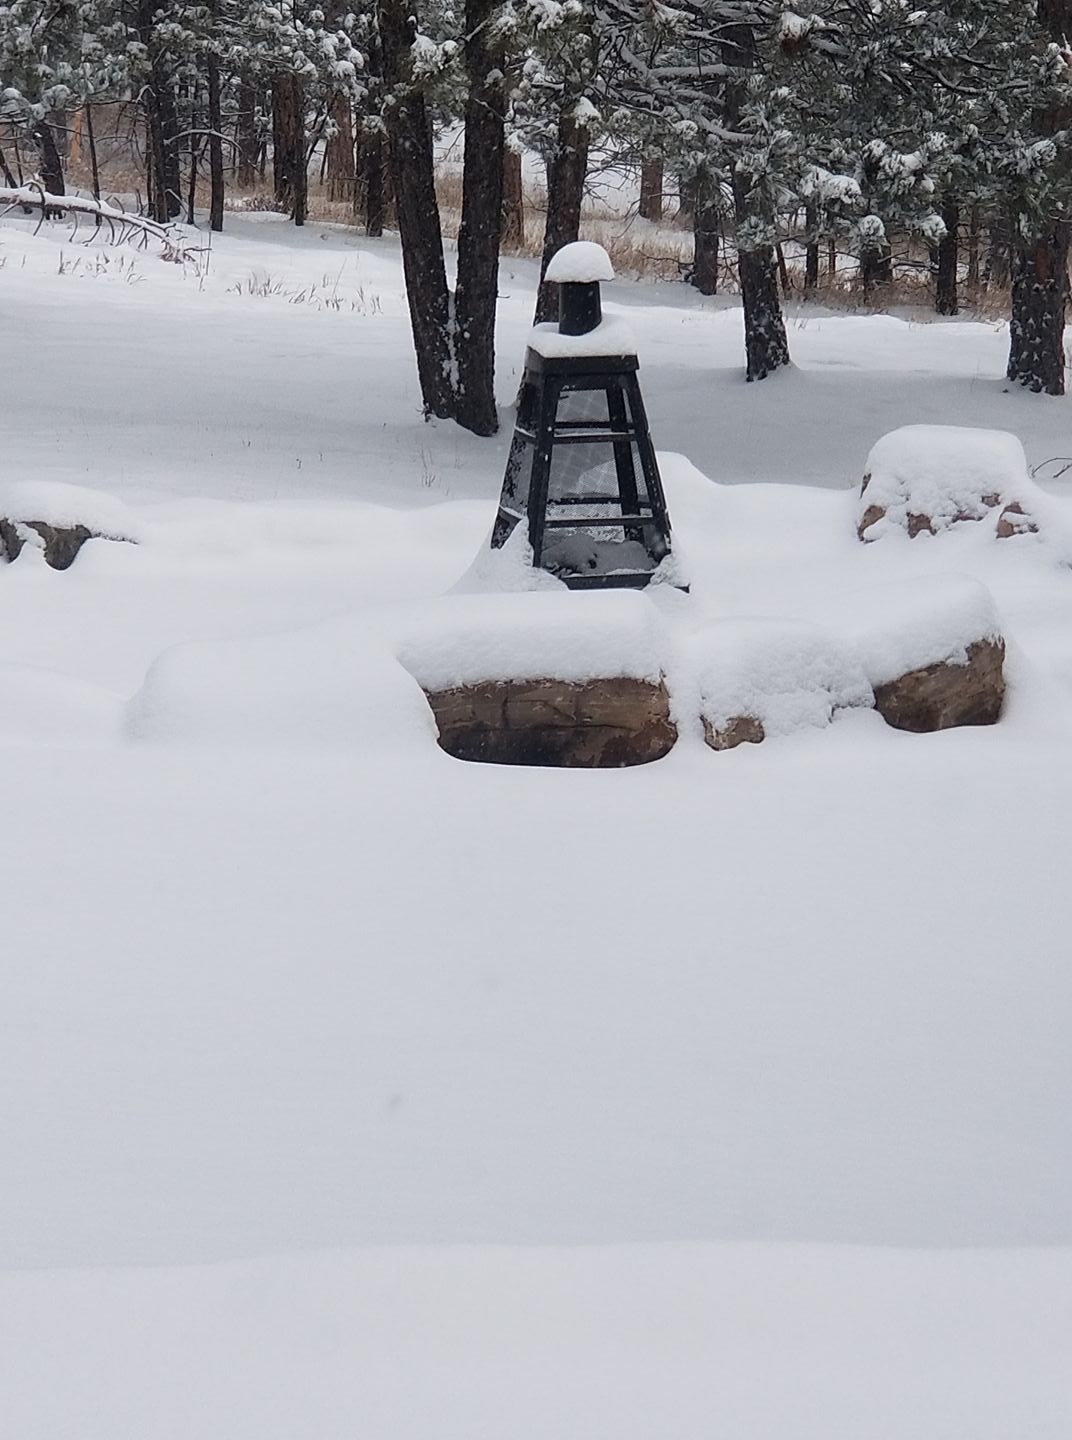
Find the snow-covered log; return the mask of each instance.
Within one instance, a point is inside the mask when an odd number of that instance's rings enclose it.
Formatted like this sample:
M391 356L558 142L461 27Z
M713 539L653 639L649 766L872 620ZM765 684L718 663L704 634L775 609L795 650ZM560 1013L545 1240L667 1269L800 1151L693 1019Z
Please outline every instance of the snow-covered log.
M0 215L17 206L31 207L41 212L38 228L50 217L59 213L74 217L76 227L79 216L86 215L93 218L97 227L107 224L113 238L121 243L135 238L144 246L153 238L163 246L167 258L181 259L187 252L182 240L172 228L90 197L51 194L38 184L32 182L21 186L0 188L0 206L7 207Z

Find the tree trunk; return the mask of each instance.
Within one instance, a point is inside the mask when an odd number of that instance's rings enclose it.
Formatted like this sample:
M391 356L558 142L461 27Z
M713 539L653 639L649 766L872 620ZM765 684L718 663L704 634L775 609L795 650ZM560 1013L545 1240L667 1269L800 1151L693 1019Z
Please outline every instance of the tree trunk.
M718 272L721 220L718 188L708 175L698 176L695 191L695 200L693 212L693 263L690 282L702 295L711 296L716 294L718 289Z
M508 147L504 152L502 226L502 241L504 246L517 248L523 245L525 236L522 153Z
M988 227L988 251L986 269L986 278L988 283L992 283L999 288L1004 288L1009 284L1011 276L1012 238L1011 221L1007 214L1001 213L992 218Z
M363 191L365 230L368 237L377 238L382 236L386 220L385 170L383 137L378 129L366 131L361 143L361 186Z
M412 49L417 27L407 0L379 0L379 28L388 98L385 109L409 311L425 412L444 418L453 416L453 356L450 341L451 308L443 254L441 225L435 189L432 138L424 96L412 81Z
M977 204L971 207L969 215L968 246L966 284L970 298L977 298L980 287L980 236L981 232L979 208Z
M354 138L351 101L348 96L338 96L332 102L330 113L337 133L328 142L325 148L325 160L329 200L352 202L354 198L356 175Z
M776 258L771 246L739 253L738 263L744 314L746 349L746 378L749 382L763 379L777 369L789 365L790 359L783 316L778 295Z
M40 158L40 173L45 192L58 196L65 195L65 190L62 161L52 127L46 120L42 119L36 122L33 129L33 137L38 147Z
M959 263L959 229L960 217L959 206L955 200L948 199L943 206L942 217L947 231L937 248L936 310L939 315L953 316L959 313L958 277Z
M698 181L696 175L688 177L678 176L678 192L679 200L678 215L680 219L684 220L692 218L696 208Z
M732 182L739 277L742 297L746 355L746 379L750 382L766 378L776 370L791 364L784 321L778 293L778 268L774 244L742 244L742 236L747 233L747 221L759 218L765 221L764 230L769 227L768 202L758 189L758 180L744 174L739 166L734 166ZM747 72L757 64L757 44L753 25L746 23L727 26L724 32L727 60L736 72L726 85L725 124L730 131L738 129L745 104Z
M237 182L240 187L250 187L256 183L259 147L256 126L257 89L248 73L243 73L239 84L236 122Z
M210 178L210 231L220 232L223 228L224 202L224 176L220 76L218 62L214 54L209 53L207 60L208 116L209 132L208 143Z
M879 286L891 284L892 280L892 255L889 245L866 246L861 250L859 266L861 283L865 299L871 300Z
M1013 254L1012 308L1008 378L1034 391L1057 396L1065 394L1064 325L1069 289L1068 265L1072 226L1063 221L1056 223L1044 234L1027 243L1017 244Z
M178 119L169 74L163 57L158 53L154 38L157 0L138 0L137 25L139 40L152 57L147 81L142 91L142 102L146 119L146 156L148 201L151 218L161 224L176 218L182 209Z
M783 247L780 243L775 246L775 255L778 277L783 298L788 298L791 292L791 284Z
M300 77L293 74L280 74L274 79L272 89L273 153L275 196L277 203L286 208L297 226L304 225L307 211L308 177L304 120L304 85Z
M91 168L91 179L94 199L99 202L101 198L100 176L94 124L92 114L92 106L87 102L85 108L85 128Z
M535 315L537 324L555 319L558 312L557 288L542 279L552 257L564 245L578 239L588 159L589 131L586 123L579 123L576 117L577 97L572 95L564 104L559 116L556 145L548 170L547 208L540 282Z
M806 294L812 292L818 287L820 266L820 250L818 236L818 212L815 204L809 204L805 211L806 237L804 288Z
M494 388L494 346L502 220L506 98L504 46L499 32L490 25L498 0L466 0L465 15L468 94L465 117L462 214L458 239L457 283L455 297L457 376L457 422L477 435L492 435L499 429Z
M662 222L663 214L664 167L661 159L649 160L644 161L641 166L640 179L639 214L641 218L656 223Z

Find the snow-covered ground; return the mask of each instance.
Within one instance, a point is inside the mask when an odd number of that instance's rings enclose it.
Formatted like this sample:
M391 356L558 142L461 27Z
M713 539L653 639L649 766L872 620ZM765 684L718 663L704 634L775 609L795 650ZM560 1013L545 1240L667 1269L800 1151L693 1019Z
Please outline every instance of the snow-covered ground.
M791 322L795 370L759 386L743 384L739 312L676 288L619 283L605 302L633 328L678 541L694 586L650 601L669 634L691 637L732 616L826 620L853 595L956 573L988 585L1010 644L1008 713L997 728L912 737L868 713L716 755L688 723L669 758L628 772L544 771L464 765L439 752L421 691L393 657L408 636L473 612L474 596L441 598L467 570L489 529L509 435L483 442L420 418L395 244L313 225L300 237L277 217L233 219L198 267L75 245L9 218L0 229L3 481L61 481L103 492L128 515L140 544L94 542L61 574L29 552L0 572L0 741L3 748L0 1059L0 1408L12 1436L90 1440L379 1436L777 1437L781 1440L1064 1440L1072 1423L1072 1186L1069 830L1072 811L1072 516L1054 482L1041 535L996 542L978 529L859 544L855 484L879 435L907 422L975 424L1017 433L1032 465L1072 452L1069 403L1005 391L1000 326L802 313ZM533 267L504 264L500 380L504 407L516 387L533 297Z

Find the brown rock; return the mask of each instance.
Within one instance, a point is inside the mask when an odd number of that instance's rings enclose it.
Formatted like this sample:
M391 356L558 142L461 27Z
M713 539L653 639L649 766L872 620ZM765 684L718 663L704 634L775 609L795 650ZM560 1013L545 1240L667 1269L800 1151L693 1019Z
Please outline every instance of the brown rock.
M1020 502L1010 502L1002 512L999 518L996 531L997 538L1010 538L1016 535L1038 533L1038 525L1024 510Z
M726 725L719 729L714 726L708 717L704 716L704 727L706 743L713 749L718 751L731 749L746 743L753 744L762 742L766 736L762 722L755 717L743 715L732 718Z
M948 660L913 671L875 688L875 706L887 723L896 728L917 733L931 732L959 726L987 725L996 723L1000 717L1005 691L1003 668L1005 642L1000 638L976 641L967 648L967 663L961 664Z
M915 538L922 533L936 534L933 520L927 515L919 513L909 513L906 517L906 527L909 538Z
M884 517L886 513L885 506L871 505L865 511L858 525L857 532L859 539L866 541L874 537L868 537L866 531L873 525ZM864 489L871 477L866 475Z
M111 537L99 537L84 525L78 524L62 527L55 527L41 521L25 521L15 522L0 518L0 550L9 562L19 557L27 538L21 531L33 530L43 541L45 561L54 569L63 570L73 564L83 544L91 538L115 538Z
M543 679L487 683L425 692L437 721L440 747L457 758L486 763L587 768L614 768L647 763L668 754L678 735L669 714L669 698L665 685L621 676L584 682Z

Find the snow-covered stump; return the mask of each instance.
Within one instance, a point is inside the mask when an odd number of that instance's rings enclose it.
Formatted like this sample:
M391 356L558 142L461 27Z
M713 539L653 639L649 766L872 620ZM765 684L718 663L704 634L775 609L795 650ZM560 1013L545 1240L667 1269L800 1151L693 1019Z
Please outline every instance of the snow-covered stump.
M88 540L99 538L136 544L136 525L124 506L112 497L76 486L50 482L16 482L0 487L0 559L15 562L27 546L40 551L48 566L63 571L71 566Z
M886 586L853 598L846 611L853 616L853 638L875 697L875 707L890 726L921 734L955 727L991 725L1000 720L1006 689L1004 674L1005 645L991 594L982 584L966 577L951 576L915 579L910 585Z
M892 533L936 535L964 522L988 522L999 539L1037 531L1038 525L1032 517L1033 502L1038 492L1030 476L1020 439L1008 432L952 426L907 426L887 434L871 449L861 487L856 530L861 541L870 542Z
M630 592L580 594L539 593L456 597L443 603L423 626L404 640L398 657L422 687L436 720L440 747L458 759L497 764L591 768L615 768L644 764L666 756L677 738L661 664L656 614L647 599Z
M824 728L840 710L872 706L873 692L854 651L821 628L793 621L744 619L723 621L700 634L693 642L695 667L699 677L701 713L707 745L720 751L805 729Z

